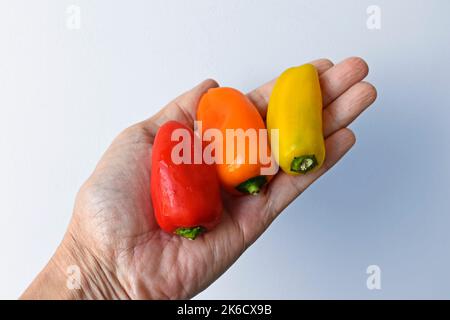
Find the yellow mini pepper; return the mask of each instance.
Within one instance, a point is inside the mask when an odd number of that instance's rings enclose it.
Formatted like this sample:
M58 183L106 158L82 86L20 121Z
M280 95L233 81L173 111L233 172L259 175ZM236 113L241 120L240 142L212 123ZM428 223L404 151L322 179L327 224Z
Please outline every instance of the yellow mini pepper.
M321 167L325 158L325 147L322 126L322 97L318 74L316 69L311 63L298 67L294 67L284 71L277 80L270 97L267 115L267 126L270 138L272 129L278 129L278 141L271 141L272 148L275 158L284 172L295 175L312 171Z

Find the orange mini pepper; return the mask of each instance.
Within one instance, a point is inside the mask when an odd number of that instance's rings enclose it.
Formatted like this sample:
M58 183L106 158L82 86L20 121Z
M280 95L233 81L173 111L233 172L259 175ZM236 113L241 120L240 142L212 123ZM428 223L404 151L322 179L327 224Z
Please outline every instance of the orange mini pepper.
M262 174L262 168L268 168L272 165L265 160L271 161L270 154L271 154L267 135L262 139L260 133L262 129L266 135L265 124L258 110L248 98L237 89L221 87L209 89L200 100L196 118L201 123L201 131L204 132L209 129L216 129L220 131L222 138L222 155L217 157L223 161L216 164L219 179L226 190L233 194L257 194L266 183L271 179L271 175ZM238 143L239 132L244 135L245 142ZM211 139L215 144L220 145L219 141ZM229 135L232 131L236 135Z

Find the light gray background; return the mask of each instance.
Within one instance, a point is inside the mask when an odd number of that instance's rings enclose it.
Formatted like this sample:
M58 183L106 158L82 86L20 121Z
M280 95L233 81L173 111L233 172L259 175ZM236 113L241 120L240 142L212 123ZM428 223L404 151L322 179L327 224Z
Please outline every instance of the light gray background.
M130 1L0 0L0 298L16 298L46 263L62 237L70 217L75 194L115 135L124 128L151 115L172 98L207 77L213 77L221 83L247 91L274 77L285 68L326 56L337 62L348 56L363 56L371 66L370 80L378 87L379 99L352 127L358 138L355 148L334 170L315 184L284 212L263 237L225 274L197 298L450 298L450 209L449 130L450 18L450 1L299 1L224 0L218 1ZM369 291L366 287L366 267L372 264L380 265L382 272L382 291ZM66 7L75 3L82 8L82 30L72 31L66 28ZM377 31L366 29L367 7L374 3L382 8L382 29Z

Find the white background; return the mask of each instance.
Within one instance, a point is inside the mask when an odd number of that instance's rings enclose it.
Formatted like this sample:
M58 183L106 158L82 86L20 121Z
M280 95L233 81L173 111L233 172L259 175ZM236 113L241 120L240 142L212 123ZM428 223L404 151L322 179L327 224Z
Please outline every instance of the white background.
M371 68L370 80L378 87L379 101L352 127L359 139L353 151L328 175L322 179L285 211L264 236L220 279L197 297L211 298L450 298L449 170L449 107L450 38L449 1L317 1L206 0L176 1L130 1L0 0L0 298L16 298L44 266L61 240L70 217L75 194L115 135L127 126L150 116L175 96L210 76L222 84L247 91L273 78L287 67L326 56L337 62L348 56L364 56ZM366 287L366 267L373 263L382 269L382 291L369 291ZM382 9L382 30L368 30L366 8L374 3ZM66 9L71 3L81 7L81 30L68 30Z

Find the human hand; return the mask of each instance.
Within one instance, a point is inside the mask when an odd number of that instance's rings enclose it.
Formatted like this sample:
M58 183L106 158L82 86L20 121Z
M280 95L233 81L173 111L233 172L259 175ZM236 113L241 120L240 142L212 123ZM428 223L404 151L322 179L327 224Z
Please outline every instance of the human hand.
M192 127L199 98L210 88L218 85L214 80L207 80L174 100L154 116L125 130L115 139L77 195L73 216L62 243L47 266L24 293L22 298L99 298L170 299L191 298L211 284L264 232L281 211L318 178L333 166L355 143L354 134L346 127L376 99L376 90L372 85L361 81L367 76L368 68L365 62L358 58L350 58L335 66L328 60L319 60L312 62L319 71L323 97L323 124L327 155L324 165L317 171L301 176L290 176L280 171L260 195L236 197L224 194L224 211L222 220L216 228L192 241L166 233L159 228L155 220L150 195L150 176L152 144L159 126L170 120L176 120ZM264 117L274 80L248 93L249 97ZM77 265L81 271L81 290L68 290L66 286L66 268L71 265Z

